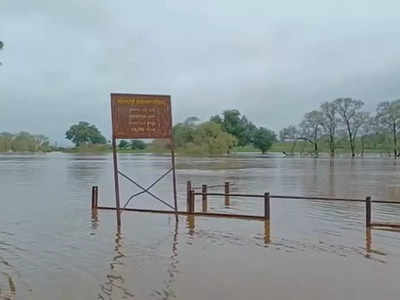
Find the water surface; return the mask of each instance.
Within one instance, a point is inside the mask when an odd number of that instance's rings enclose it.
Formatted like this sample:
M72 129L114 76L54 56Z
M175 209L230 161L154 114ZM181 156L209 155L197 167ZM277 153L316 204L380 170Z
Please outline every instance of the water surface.
M92 185L99 185L99 201L101 205L114 205L114 196L111 155L86 155L53 153L32 155L0 154L0 299L257 299L397 299L400 292L397 282L400 277L400 233L383 231L366 232L364 225L364 207L362 203L327 202L303 200L272 200L270 230L260 221L196 217L180 217L177 223L174 216L124 212L122 233L116 231L115 212L102 210L93 215L90 209L90 189ZM400 200L400 167L397 162L389 159L328 159L266 158L241 155L232 157L212 158L177 158L177 174L180 209L185 209L186 180L191 180L194 185L208 184L213 185L229 181L234 183L233 192L261 194L267 191L276 194L364 198L369 195L378 200ZM125 154L120 156L120 168L146 187L169 168L169 157ZM225 206L223 198L209 198L209 210L216 212L263 214L263 203L258 199L232 198L229 208ZM376 204L373 213L374 220L400 222L400 205ZM151 190L163 199L172 203L171 177L167 177ZM130 207L153 208L165 208L161 204L145 194L130 202ZM139 189L121 179L122 202ZM197 209L201 209L201 203L197 202Z

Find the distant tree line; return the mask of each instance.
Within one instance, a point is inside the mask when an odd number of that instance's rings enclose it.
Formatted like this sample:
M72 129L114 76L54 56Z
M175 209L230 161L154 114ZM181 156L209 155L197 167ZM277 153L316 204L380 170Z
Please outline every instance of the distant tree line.
M0 152L47 152L52 151L52 147L50 146L49 139L43 135L36 135L23 131L16 134L5 132L0 133Z
M312 145L314 154L318 155L321 144L328 144L330 156L334 156L339 146L347 146L351 153L352 157L356 157L356 153L364 154L366 148L378 150L386 150L390 148L395 158L399 156L398 138L400 122L400 100L386 101L379 103L374 114L363 110L364 102L361 100L350 98L339 98L333 101L321 103L319 110L314 110L305 114L303 119L298 126L291 125L281 130L279 134L280 140L284 142L291 142L293 152L298 141L304 141Z

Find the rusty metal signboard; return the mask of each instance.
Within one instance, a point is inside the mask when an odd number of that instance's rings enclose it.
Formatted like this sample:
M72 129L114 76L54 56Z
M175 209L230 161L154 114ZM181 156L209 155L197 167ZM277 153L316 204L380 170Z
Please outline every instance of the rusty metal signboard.
M172 138L172 122L170 96L158 95L119 94L111 94L112 119L113 129L113 136L116 138Z
M131 196L122 207L122 210L126 208L132 199L142 194L146 193L170 208L177 214L178 209L177 204L176 178L175 169L175 156L172 129L172 120L170 96L166 95L121 94L119 93L111 93L112 126L113 130L112 135L114 174L116 200L117 224L119 229L121 225L121 207L119 189L119 176L121 176L126 180L138 187L141 191ZM117 148L116 139L146 139L148 138L153 139L169 139L170 142L171 158L172 167L163 174L152 184L147 187L141 185L129 176L118 169ZM163 200L149 190L162 179L172 171L173 194L174 198L174 206Z

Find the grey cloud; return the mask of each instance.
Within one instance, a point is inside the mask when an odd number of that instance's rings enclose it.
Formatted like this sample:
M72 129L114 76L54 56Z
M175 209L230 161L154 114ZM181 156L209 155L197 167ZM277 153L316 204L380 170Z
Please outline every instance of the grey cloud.
M0 69L0 130L18 131L22 129L45 134L61 142L68 126L80 119L95 123L106 135L110 134L109 92L167 93L172 95L175 121L181 121L188 116L196 115L203 119L229 108L237 108L257 124L277 129L299 121L305 112L315 109L321 102L343 96L365 99L368 109L373 110L378 101L400 97L400 88L398 76L400 42L399 35L400 21L396 15L400 5L396 2L336 1L254 1L250 3L239 1L72 1L3 1L0 5L0 40L5 41L5 48L0 53L0 60L4 64Z

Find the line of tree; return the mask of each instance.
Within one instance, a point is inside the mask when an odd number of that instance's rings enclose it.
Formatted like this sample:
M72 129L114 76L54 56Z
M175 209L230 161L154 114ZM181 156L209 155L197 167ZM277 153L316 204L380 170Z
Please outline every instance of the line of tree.
M338 143L345 139L350 150L352 157L355 157L357 142L360 146L360 153L363 154L367 143L376 145L383 142L390 143L394 157L399 157L398 141L397 143L400 123L400 100L385 101L378 104L374 115L363 110L364 102L361 100L350 98L339 98L333 101L327 102L321 104L319 110L314 110L305 114L303 119L298 126L291 125L281 130L279 134L281 141L293 141L292 152L298 140L302 140L312 145L314 154L318 156L319 150L319 144L325 141L329 143L329 151L331 156L335 155Z
M256 126L237 110L226 110L220 115L215 115L211 117L209 121L200 123L198 117L189 117L183 123L179 123L174 126L173 131L175 145L180 152L195 154L216 154L231 153L235 146L247 146L251 145L258 149L264 154L269 149L276 140L276 136L273 131L265 128Z
M46 136L38 134L39 135L35 135L28 132L23 131L16 134L13 134L8 132L4 132L0 133L0 152L47 152L52 151L49 140Z

